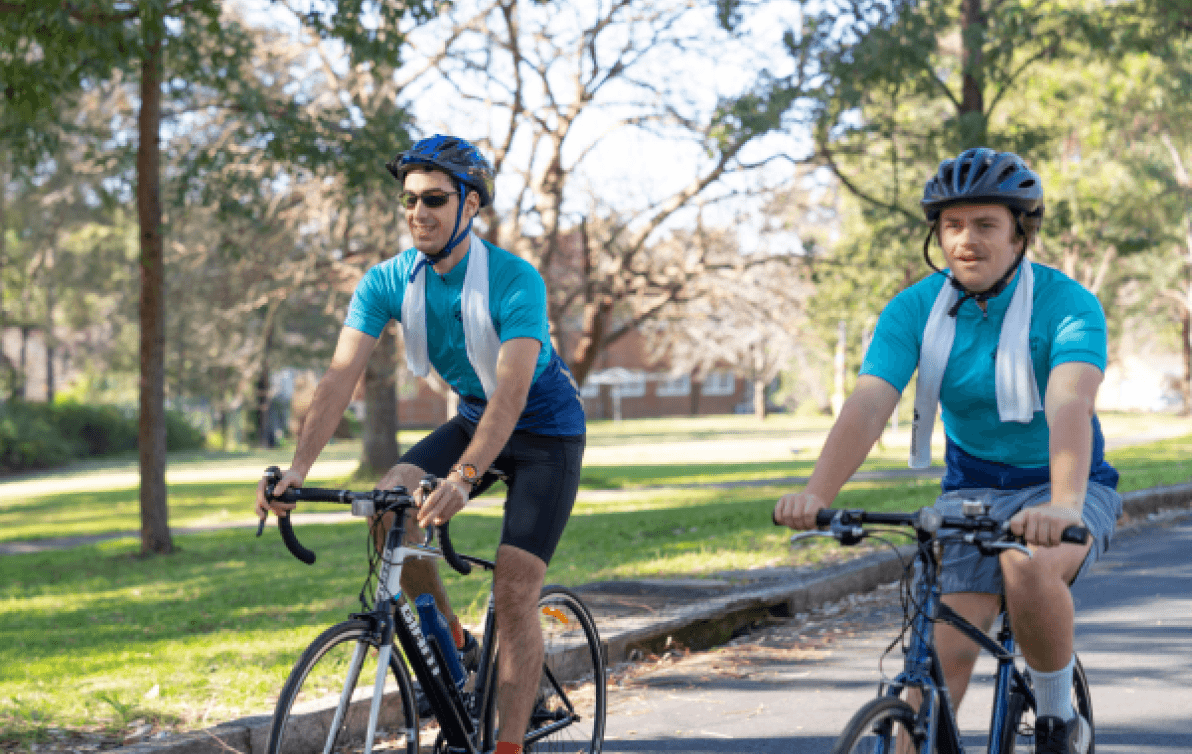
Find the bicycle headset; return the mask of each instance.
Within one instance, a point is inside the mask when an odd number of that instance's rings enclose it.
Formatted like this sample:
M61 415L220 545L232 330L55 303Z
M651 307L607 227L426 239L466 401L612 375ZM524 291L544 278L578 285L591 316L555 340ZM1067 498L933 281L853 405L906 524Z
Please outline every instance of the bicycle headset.
M927 264L938 273L947 274L933 263L929 254L930 242L933 234L938 234L940 213L947 207L959 204L1001 204L1012 212L1018 236L1023 239L1023 245L1014 262L994 285L983 291L970 291L953 276L948 276L950 283L962 294L948 314L955 317L962 303L970 298L980 304L1001 293L1009 284L1025 255L1027 234L1022 223L1023 216L1042 218L1044 211L1041 178L1026 165L1022 158L1011 152L997 152L991 148L979 147L966 150L954 159L944 160L925 186L921 206L931 227L923 245L923 255Z
M428 262L434 264L446 258L456 246L469 236L474 218L470 218L466 227L460 230L464 200L469 189L479 194L481 208L491 205L494 194L494 171L489 162L474 145L461 138L437 134L418 141L408 150L399 154L385 165L388 170L403 187L406 176L415 166L426 166L445 172L453 181L459 193L459 203L452 235L443 249L433 254L426 254Z

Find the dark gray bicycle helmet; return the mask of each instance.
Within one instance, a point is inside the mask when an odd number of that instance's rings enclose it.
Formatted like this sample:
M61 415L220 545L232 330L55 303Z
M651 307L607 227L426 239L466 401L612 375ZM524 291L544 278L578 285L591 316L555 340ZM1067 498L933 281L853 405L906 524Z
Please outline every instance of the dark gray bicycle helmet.
M936 174L926 183L921 205L929 222L936 222L943 208L955 204L989 203L1005 205L1014 212L1041 217L1044 208L1041 178L1016 154L980 147L967 150L954 159L943 160Z
M921 205L931 226L923 247L923 258L931 268L942 274L947 274L932 262L929 251L932 236L936 231L942 209L957 204L1000 204L1006 206L1013 215L1018 235L1023 238L1027 236L1021 220L1024 215L1040 219L1044 212L1042 185L1040 178L1017 154L980 147L966 150L954 159L944 160L925 186ZM948 313L955 317L964 301L971 298L979 303L996 296L1008 286L1025 255L1025 240L1024 247L1006 273L991 287L983 291L969 291L952 275L948 280L962 295Z
M492 204L494 193L494 172L491 165L475 146L463 139L454 136L436 135L417 141L409 150L400 154L385 166L402 186L407 175L416 166L432 167L447 173L455 183L460 196L455 223L450 240L441 251L425 255L432 265L445 258L470 234L474 218L470 218L466 226L460 229L466 187L478 193L481 208ZM411 275L411 281L420 268L419 264Z

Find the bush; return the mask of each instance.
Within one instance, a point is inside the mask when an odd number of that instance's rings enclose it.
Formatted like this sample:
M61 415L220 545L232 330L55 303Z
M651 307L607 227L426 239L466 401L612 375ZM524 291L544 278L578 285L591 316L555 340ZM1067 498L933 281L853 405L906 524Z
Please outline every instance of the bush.
M74 456L80 458L109 455L136 450L138 443L138 431L136 423L114 406L90 405L71 402L54 403L52 420L59 433L74 449Z
M27 403L20 401L12 401L0 405L0 470L9 472L57 466L73 460L132 452L138 449L138 424L136 415L128 415L115 406L81 404L71 401L53 404ZM203 433L191 425L180 412L168 411L166 415L167 449L172 451L201 449L204 445Z
M11 402L0 406L0 470L13 471L47 467L65 463L74 457L74 449L56 429L49 417L50 412L38 405L19 402Z
M198 450L205 448L205 437L204 432L191 424L181 412L170 410L166 414L167 449L171 451Z

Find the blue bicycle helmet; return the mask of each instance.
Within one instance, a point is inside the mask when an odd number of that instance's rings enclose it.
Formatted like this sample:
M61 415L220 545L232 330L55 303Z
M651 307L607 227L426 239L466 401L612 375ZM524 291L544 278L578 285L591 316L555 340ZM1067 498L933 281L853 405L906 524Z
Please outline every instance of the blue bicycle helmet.
M936 222L943 208L955 204L991 203L1005 205L1014 212L1041 217L1044 208L1041 178L1029 168L1021 158L1010 152L998 152L982 147L967 150L954 159L943 160L936 174L926 183L921 205L929 222Z
M399 154L385 166L401 185L412 166L434 167L448 174L457 182L462 183L479 194L482 208L492 204L494 193L494 172L490 163L475 146L463 139L453 136L437 135L417 141L408 151Z
M1021 220L1024 215L1036 218L1042 217L1044 210L1041 178L1016 154L979 147L966 150L954 159L944 160L925 186L921 204L927 220L932 224L923 247L923 255L927 264L938 273L947 274L932 262L929 252L932 235L937 231L937 224L943 209L956 204L1000 204L1006 206L1013 215L1018 235L1025 239L1027 235ZM1025 244L1014 263L994 285L983 291L969 291L952 275L948 280L962 295L948 313L955 317L964 301L970 298L980 303L997 295L1008 286L1025 255Z
M416 142L409 150L398 155L385 166L402 186L407 175L415 166L423 166L437 169L449 175L455 183L460 195L455 225L452 232L451 239L440 252L426 255L432 265L447 257L458 244L468 237L472 227L471 217L466 227L460 230L460 225L466 189L471 189L479 195L481 208L492 205L494 193L494 172L491 165L475 146L463 139L453 136L435 135Z

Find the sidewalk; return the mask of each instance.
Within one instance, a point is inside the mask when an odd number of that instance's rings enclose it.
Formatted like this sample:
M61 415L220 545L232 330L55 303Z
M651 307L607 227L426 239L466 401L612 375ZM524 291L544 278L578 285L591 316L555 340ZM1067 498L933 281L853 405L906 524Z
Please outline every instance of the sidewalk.
M822 568L779 568L721 574L720 579L650 580L594 583L576 588L594 615L606 649L609 667L633 658L635 652L650 652L661 648L671 639L691 648L704 648L724 643L738 629L768 615L796 615L856 593L867 592L898 579L901 573L899 554L884 549ZM125 754L225 754L230 751L253 752L263 751L269 716L257 716L223 724L207 730L114 749ZM1122 524L1172 510L1192 508L1192 483L1125 493ZM903 557L911 550L908 546L901 553Z

